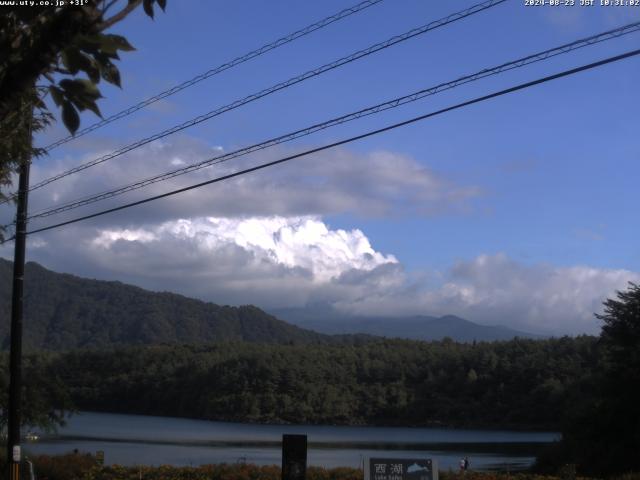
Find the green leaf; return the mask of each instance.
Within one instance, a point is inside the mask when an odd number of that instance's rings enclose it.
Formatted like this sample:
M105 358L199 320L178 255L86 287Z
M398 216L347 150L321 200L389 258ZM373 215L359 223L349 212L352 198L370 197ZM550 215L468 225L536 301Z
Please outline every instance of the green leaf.
M104 67L101 71L102 77L108 82L117 86L121 88L121 82L120 75L119 71L115 65L110 63Z
M94 54L99 51L101 42L99 34L90 36L88 35L83 35L77 36L75 40L75 44L83 51L92 54Z
M98 83L100 79L99 70L95 60L83 53L79 49L73 48L67 48L61 53L61 58L65 67L74 75L80 70L84 71L94 83Z
M70 48L62 51L61 55L61 59L64 66L69 72L73 75L77 74L80 69L80 65L82 61L81 55L76 49Z
M132 51L136 49L128 42L126 38L118 35L110 34L99 34L98 36L100 43L100 47L99 45L100 52L112 58L118 58L118 50L127 51Z
M68 93L72 92L76 92L81 88L75 81L75 79L64 79L59 82L60 87Z
M99 68L97 62L93 59L87 57L89 61L87 68L83 69L86 73L90 80L95 84L99 83L101 78Z
M154 17L153 4L153 0L143 0L143 8L145 12L149 17L153 19Z
M98 106L95 101L87 101L85 104L86 108L90 110L96 115L101 118L103 118Z
M68 102L79 111L90 110L98 116L102 116L100 111L95 101L102 97L100 91L92 81L85 79L64 79L59 82L59 86L63 89L56 93L59 97L63 94L63 118L65 115L65 107ZM66 112L67 118L72 118L72 112Z
M74 75L85 66L89 61L87 57L76 48L67 48L63 50L61 56L63 65L70 71L72 75Z
M71 99L74 97L94 100L102 97L99 90L94 83L86 79L64 79L59 82L59 84L64 90L67 97Z
M86 79L75 79L76 83L82 86L83 90L83 95L95 99L99 98L103 98L99 90L95 84L91 81Z
M50 92L53 100L55 104L59 107L63 104L64 100L64 92L59 88L55 86L50 86L49 89Z
M80 119L78 113L75 108L70 101L65 101L62 106L62 115L63 123L72 134L73 135L77 130L80 124Z
M165 11L166 5L166 0L156 0L158 4L163 11Z
M117 52L118 51L102 51L101 49L101 51L94 53L94 58L101 57L109 59L114 59L119 60L120 58Z
M47 110L47 106L46 105L40 97L36 97L34 100L34 108L37 109L43 110Z
M117 50L128 51L134 51L135 49L128 41L125 37L119 35L111 34L102 35L102 41L103 51L105 50L103 45L106 45L116 53Z

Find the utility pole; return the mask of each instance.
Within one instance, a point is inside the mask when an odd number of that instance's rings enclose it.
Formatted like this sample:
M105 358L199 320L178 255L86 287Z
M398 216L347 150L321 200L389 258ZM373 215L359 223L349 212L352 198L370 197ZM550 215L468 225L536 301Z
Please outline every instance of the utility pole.
M21 376L22 362L22 335L24 271L26 248L26 236L28 201L29 181L31 153L23 161L19 168L19 186L17 204L13 273L13 289L12 298L10 344L10 377L8 414L7 461L9 468L9 480L20 480L21 444L21 434L20 430L21 422L21 402L22 380ZM32 142L31 126L32 118L29 118L28 137L28 148L30 152ZM32 115L31 110L28 115Z

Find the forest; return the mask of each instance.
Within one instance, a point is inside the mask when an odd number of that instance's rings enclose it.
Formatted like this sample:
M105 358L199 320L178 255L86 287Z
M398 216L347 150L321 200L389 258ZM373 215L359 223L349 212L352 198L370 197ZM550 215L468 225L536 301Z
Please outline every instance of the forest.
M31 372L27 378L58 382L58 391L64 391L79 410L178 416L216 420L270 423L288 423L480 427L484 426L518 428L559 429L564 410L579 398L596 362L594 337L569 338L462 344L447 339L437 342L418 342L402 340L379 340L357 345L273 345L249 343L233 343L197 345L168 345L43 354L29 364L48 373Z
M629 289L604 303L604 313L596 315L603 323L601 335L555 338L539 340L515 338L509 341L458 343L450 339L428 342L368 337L365 341L334 343L288 343L224 342L111 347L106 349L31 352L24 358L25 398L23 419L26 426L45 426L60 423L66 410L82 410L176 416L215 420L274 423L472 427L561 430L563 440L548 454L539 459L539 468L552 470L566 463L579 464L581 473L596 475L623 473L640 469L637 451L640 439L640 286L631 283ZM0 405L7 405L7 353L0 354Z
M25 292L24 347L26 351L108 348L118 345L149 345L167 343L217 342L236 341L267 343L346 343L366 341L367 335L325 335L288 324L251 305L237 307L210 303L167 292L154 292L123 283L94 280L54 272L30 261L25 267L25 277L29 287ZM0 314L9 319L11 305L11 279L12 263L0 258ZM0 349L8 349L9 322L0 322Z

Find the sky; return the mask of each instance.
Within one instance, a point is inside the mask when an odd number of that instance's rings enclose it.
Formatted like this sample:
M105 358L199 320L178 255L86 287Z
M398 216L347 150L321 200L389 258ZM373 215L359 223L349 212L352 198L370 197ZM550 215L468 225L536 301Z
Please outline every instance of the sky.
M504 325L534 333L556 335L598 334L603 300L640 278L636 185L640 172L640 124L635 107L639 100L640 56L440 115L405 127L151 203L29 236L27 258L55 271L130 283L154 290L175 292L220 304L255 304L266 309L328 305L352 315L458 315L481 324ZM640 20L640 7L620 6L526 6L524 1L509 1L300 83L37 190L30 195L30 213L221 154L534 53ZM378 4L158 102L134 114L55 149L33 162L31 184L384 40L474 5L473 1L384 0ZM122 90L102 83L101 111L105 117L356 3L351 1L169 1L166 13L157 12L153 22L139 10L110 31L127 37L137 50L121 54ZM416 102L76 210L30 222L34 229L206 180L354 136L521 83L635 49L640 33L635 33L449 90ZM42 147L67 135L60 122L35 138ZM82 127L99 120L92 113L82 114ZM13 244L4 245L0 255L12 259ZM6 206L0 213L4 224L14 217Z

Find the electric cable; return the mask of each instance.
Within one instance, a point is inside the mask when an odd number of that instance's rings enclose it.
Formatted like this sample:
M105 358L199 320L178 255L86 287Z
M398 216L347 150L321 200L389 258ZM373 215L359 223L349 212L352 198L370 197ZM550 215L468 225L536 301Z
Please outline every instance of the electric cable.
M487 0L483 2L411 30L334 61L279 83L185 122L121 148L111 153L80 165L66 171L43 180L31 187L29 191L32 191L73 174L102 163L154 141L168 136L254 101L339 67L417 36L483 11L505 2L507 0Z
M455 110L541 84L635 56L640 55L640 48L631 51L544 77L479 97L419 116L329 144L252 167L192 185L98 212L44 227L28 231L27 235L46 231L76 223L164 198L236 177L273 166L312 154L363 139Z
M300 138L322 130L364 117L386 111L453 88L494 75L538 62L588 46L619 37L623 35L640 31L640 22L635 22L630 24L524 57L493 67L484 69L472 74L400 97L354 112L246 147L190 165L157 175L123 186L110 190L76 199L59 206L41 210L30 215L27 219L43 218L87 205L123 194L163 181L192 172L280 144Z
M384 0L365 0L351 7L344 9L339 12L314 23L245 54L211 69L127 108L93 124L46 146L44 150L48 151L80 137L142 109L160 100L166 98L209 78L282 46L292 42L300 38L379 3Z

